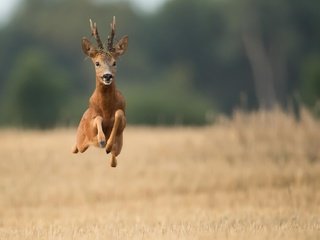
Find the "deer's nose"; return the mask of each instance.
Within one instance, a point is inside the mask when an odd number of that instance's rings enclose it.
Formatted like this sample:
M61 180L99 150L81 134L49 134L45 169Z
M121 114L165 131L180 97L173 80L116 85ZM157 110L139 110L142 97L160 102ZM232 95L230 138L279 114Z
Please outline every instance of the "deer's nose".
M103 78L109 81L110 80L113 78L113 75L108 73L106 74L105 75L104 73Z

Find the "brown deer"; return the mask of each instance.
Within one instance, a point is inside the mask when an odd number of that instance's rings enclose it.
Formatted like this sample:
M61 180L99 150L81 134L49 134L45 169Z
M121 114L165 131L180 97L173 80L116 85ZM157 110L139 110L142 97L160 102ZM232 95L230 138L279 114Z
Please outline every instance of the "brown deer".
M126 51L128 44L128 36L123 36L114 46L113 42L115 34L115 16L111 24L111 31L107 41L107 48L105 48L99 36L97 25L90 20L90 24L92 35L96 39L98 47L93 46L86 38L82 38L82 49L85 54L90 57L95 67L96 81L96 87L89 101L89 107L84 113L77 129L76 143L73 149L73 153L85 152L90 145L93 145L101 148L105 148L107 154L111 152L111 166L116 168L117 162L116 157L120 154L123 142L123 131L126 125L125 109L126 105L125 100L121 93L117 89L115 84L116 64L117 59Z

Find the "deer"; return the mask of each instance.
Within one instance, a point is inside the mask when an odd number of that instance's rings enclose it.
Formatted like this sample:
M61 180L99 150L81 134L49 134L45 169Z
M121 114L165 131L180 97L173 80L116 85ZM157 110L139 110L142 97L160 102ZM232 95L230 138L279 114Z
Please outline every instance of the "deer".
M111 29L107 39L107 46L105 47L100 38L98 31L97 24L90 19L91 34L95 39L97 43L97 47L92 44L86 37L82 37L82 49L85 55L91 59L95 68L95 88L89 100L89 105L83 115L77 128L76 143L71 151L74 153L83 153L91 146L104 148L107 154L111 153L111 167L117 167L117 156L121 153L123 142L123 132L126 126L126 113L125 115L126 102L124 97L116 87L115 83L116 67L116 63L119 57L125 53L128 45L128 36L124 36L114 44L115 28L115 18L114 16L110 25Z

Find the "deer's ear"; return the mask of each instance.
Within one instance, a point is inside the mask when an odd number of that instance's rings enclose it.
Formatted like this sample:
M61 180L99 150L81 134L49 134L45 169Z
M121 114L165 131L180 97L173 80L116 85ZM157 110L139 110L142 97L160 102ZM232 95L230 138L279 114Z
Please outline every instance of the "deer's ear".
M114 51L115 57L118 57L122 55L126 51L128 44L128 36L125 36L122 38L116 43L115 48L115 53Z
M82 40L82 49L84 53L88 56L92 58L93 57L97 54L98 51L97 50L91 43L89 40L84 37Z

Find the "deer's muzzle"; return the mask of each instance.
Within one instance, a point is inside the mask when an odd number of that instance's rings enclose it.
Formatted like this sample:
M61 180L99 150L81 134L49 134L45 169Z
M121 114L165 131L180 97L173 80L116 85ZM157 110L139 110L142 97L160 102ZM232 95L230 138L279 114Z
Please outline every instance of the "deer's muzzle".
M109 73L105 74L102 76L102 81L104 85L110 85L111 84L113 79L113 75Z

